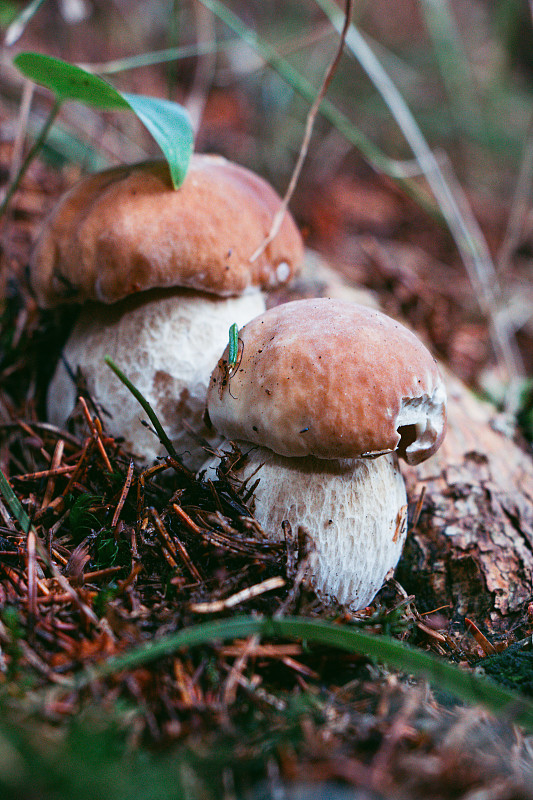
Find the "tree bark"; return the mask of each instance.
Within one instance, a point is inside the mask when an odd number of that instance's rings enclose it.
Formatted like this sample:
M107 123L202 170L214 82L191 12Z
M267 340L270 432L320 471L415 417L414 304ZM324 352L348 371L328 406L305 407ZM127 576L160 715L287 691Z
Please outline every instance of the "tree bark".
M432 458L416 467L402 466L410 501L415 501L425 486L422 511L418 523L410 532L398 572L398 578L406 590L414 593L428 605L450 603L457 616L471 616L478 620L486 619L494 629L504 617L517 615L526 608L532 594L533 572L533 461L531 454L517 444L498 424L498 416L493 407L481 401L456 378L443 368L448 394L448 430L442 447Z

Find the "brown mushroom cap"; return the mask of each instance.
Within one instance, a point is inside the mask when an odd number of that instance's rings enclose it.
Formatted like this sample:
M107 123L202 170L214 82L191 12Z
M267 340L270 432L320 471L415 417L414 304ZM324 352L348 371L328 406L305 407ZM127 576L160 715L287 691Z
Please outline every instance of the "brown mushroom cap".
M270 185L254 173L219 156L194 154L184 184L177 190L173 190L166 162L152 162L109 169L81 180L62 198L45 223L31 258L30 268L31 282L38 301L44 307L51 307L63 302L78 303L89 299L105 303L113 303L132 293L154 288L182 286L223 296L239 295L249 287L267 288L286 283L297 270L303 254L301 237L290 214L286 213L279 235L252 264L250 257L269 233L273 218L280 205L280 199Z
M212 376L208 394L208 414L215 428L229 439L248 441L268 448L281 455L294 457L311 455L326 459L368 457L396 450L410 463L419 463L438 449L445 432L445 390L436 362L422 343L409 330L380 312L344 301L324 298L294 301L272 308L243 327L239 335L241 342L240 362L233 371L227 364L227 348Z

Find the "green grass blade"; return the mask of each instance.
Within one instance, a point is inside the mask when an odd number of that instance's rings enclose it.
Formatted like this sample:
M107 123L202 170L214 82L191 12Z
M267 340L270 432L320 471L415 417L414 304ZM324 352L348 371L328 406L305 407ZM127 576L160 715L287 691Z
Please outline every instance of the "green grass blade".
M447 0L421 0L421 8L433 45L442 78L454 118L461 129L469 133L473 124L485 129L487 122L483 117L483 110L477 99L474 89L475 84L470 66L451 7Z
M161 442L169 454L174 458L179 459L178 455L152 407L137 388L112 360L109 356L105 356L104 361L112 370L140 404L150 420Z
M30 529L31 522L25 510L21 504L18 498L15 494L5 475L0 468L0 493L3 497L9 509L17 520L23 532L27 534Z
M43 146L52 127L59 113L61 106L60 102L56 101L32 146L28 152L14 179L13 179L0 206L0 218L4 214L14 194L18 188L28 168Z
M99 63L81 64L80 66L93 74L112 74L159 64L178 61L182 59L200 56L231 49L240 44L240 39L236 38L231 40L198 42L190 45L181 45L160 50L144 52L136 55Z
M122 655L110 659L98 666L80 673L74 682L78 689L92 682L123 670L136 668L185 648L256 634L270 638L295 638L363 655L420 678L424 678L441 690L449 692L465 702L480 704L497 714L503 715L533 730L533 703L527 698L488 679L469 672L390 637L370 634L354 627L321 620L294 617L280 618L261 618L244 616L225 620L217 620L196 625L156 641L150 641Z
M24 32L27 25L33 17L45 0L32 0L10 23L5 35L4 43L6 47L10 47L17 42Z

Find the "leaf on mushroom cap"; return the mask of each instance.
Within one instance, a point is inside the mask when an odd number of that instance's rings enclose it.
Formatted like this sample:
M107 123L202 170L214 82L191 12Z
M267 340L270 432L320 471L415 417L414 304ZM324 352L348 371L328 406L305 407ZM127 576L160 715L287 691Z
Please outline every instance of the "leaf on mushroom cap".
M227 349L212 376L208 394L208 414L215 428L230 439L243 440L266 447L281 455L294 457L312 455L323 459L369 457L396 450L410 463L419 463L437 451L444 436L446 420L446 399L444 385L434 358L416 336L403 326L380 312L344 301L324 298L295 301L272 308L246 325L239 334L243 347L239 367L232 376L227 367Z
M273 218L280 205L280 198L269 184L254 173L219 156L194 155L185 180L178 190L173 189L167 165L164 161L112 168L81 180L62 198L45 223L33 252L30 265L31 282L38 301L45 308L64 302L83 302L88 299L111 304L132 293L153 288L186 287L223 296L239 295L251 287L269 288L286 283L298 270L303 254L302 239L290 214L286 213L279 235L252 264L249 258L269 233Z

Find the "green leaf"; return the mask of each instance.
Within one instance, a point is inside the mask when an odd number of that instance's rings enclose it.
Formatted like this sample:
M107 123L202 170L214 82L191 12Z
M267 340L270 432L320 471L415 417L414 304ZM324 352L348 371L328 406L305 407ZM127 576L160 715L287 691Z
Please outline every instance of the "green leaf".
M185 109L181 106L168 100L127 93L121 93L103 79L76 66L44 54L29 52L22 52L15 57L13 63L24 76L52 91L60 103L70 100L84 103L93 107L105 110L132 110L146 127L160 147L169 165L172 180L175 188L180 186L185 177L193 149L193 134L189 117Z
M168 162L174 187L178 188L184 181L193 151L194 139L190 119L186 110L178 104L168 100L127 93L123 93L123 97L157 142Z
M67 62L44 54L31 52L22 52L14 58L13 63L22 74L36 83L51 90L60 102L71 100L79 101L100 109L128 109L129 105L122 95L103 79Z

